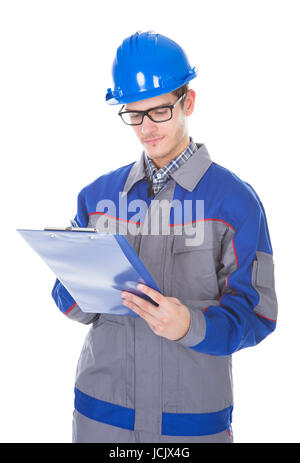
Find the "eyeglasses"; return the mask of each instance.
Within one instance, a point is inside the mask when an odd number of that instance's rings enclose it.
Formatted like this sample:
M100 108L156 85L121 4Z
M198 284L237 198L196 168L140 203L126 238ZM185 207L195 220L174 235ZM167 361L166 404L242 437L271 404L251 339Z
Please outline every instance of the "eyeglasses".
M145 111L122 111L125 105L124 104L118 114L122 119L125 124L130 125L142 125L143 121L146 114L153 122L159 123L164 122L170 120L173 116L173 110L180 101L186 96L185 92L173 105L166 105L155 107Z

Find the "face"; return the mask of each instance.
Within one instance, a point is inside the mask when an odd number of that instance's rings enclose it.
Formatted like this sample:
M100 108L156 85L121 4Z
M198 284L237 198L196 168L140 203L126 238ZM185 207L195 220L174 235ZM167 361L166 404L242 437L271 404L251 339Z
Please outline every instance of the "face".
M160 168L168 163L172 159L185 150L189 143L187 117L192 113L194 108L195 94L194 90L190 89L183 100L180 101L173 110L173 118L167 121L160 123L155 123L145 116L142 124L137 126L132 126L147 155L151 158L155 165ZM140 101L126 104L123 110L145 110L162 105L173 104L177 101L178 97L171 93L166 94ZM184 107L180 104L184 101Z

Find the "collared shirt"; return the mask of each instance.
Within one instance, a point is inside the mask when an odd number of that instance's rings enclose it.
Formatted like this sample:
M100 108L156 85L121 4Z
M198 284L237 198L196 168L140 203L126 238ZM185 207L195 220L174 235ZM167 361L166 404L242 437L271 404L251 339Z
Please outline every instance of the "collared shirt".
M171 173L172 173L188 160L193 153L199 149L190 136L190 142L187 148L174 159L173 159L166 165L159 169L156 167L150 157L143 152L144 156L144 160L145 170L148 178L152 184L152 189L155 196L165 184L169 178Z

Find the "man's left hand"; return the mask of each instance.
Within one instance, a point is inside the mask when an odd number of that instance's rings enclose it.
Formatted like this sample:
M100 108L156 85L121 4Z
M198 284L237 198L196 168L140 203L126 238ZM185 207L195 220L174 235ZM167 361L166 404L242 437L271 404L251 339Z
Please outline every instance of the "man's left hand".
M146 285L137 284L137 289L144 293L159 305L157 306L146 300L138 296L127 291L122 291L121 296L123 299L122 303L138 314L142 318L146 321L149 326L156 335L162 336L168 339L177 341L186 335L189 329L190 323L190 312L187 306L183 305L178 298L171 297L167 297Z

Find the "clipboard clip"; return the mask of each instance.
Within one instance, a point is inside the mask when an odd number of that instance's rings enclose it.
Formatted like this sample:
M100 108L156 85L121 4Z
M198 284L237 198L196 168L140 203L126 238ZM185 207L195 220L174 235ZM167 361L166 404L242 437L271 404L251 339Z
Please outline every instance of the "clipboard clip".
M71 224L71 226L65 227L46 227L45 226L44 231L59 231L86 232L95 233L99 232L99 229L95 228L89 228L79 227L75 220L70 220Z

